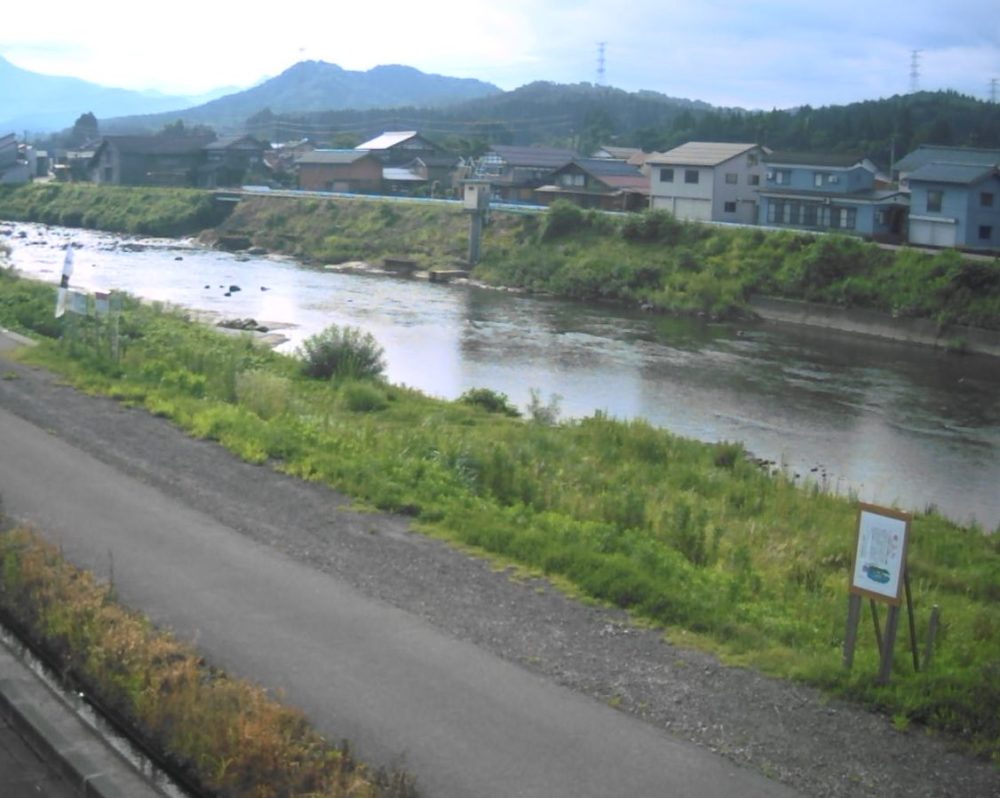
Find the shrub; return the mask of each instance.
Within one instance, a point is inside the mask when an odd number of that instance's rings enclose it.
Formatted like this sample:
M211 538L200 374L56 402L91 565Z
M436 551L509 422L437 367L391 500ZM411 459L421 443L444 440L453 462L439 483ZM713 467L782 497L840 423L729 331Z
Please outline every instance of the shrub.
M388 399L384 391L369 383L356 381L352 381L342 387L342 397L347 408L353 412L372 412L385 409L388 405Z
M584 213L579 206L564 200L557 200L550 206L546 216L546 222L542 240L551 240L559 238L581 229L586 226Z
M522 414L516 407L511 404L507 395L487 388L475 388L467 390L457 400L463 403L484 408L487 412L500 414L512 417L518 417Z
M382 376L385 368L384 351L371 334L355 327L332 325L319 333L305 340L297 352L303 360L302 372L307 376L319 379L329 379L333 377L377 378Z

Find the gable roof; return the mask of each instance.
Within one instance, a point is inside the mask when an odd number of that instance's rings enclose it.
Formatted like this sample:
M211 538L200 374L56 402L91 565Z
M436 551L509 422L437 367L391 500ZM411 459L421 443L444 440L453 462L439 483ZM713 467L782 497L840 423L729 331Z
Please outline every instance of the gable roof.
M647 153L640 148L609 146L601 146L591 157L620 160L638 166L643 165L649 156Z
M576 169L582 170L601 183L614 190L645 194L650 194L649 178L641 172L638 167L616 159L598 158L578 158L554 171L553 175Z
M995 165L987 165L944 163L932 162L918 168L909 175L909 180L911 184L915 181L919 182L950 183L964 185L971 185L994 175L1000 175L1000 168Z
M646 164L654 164L694 166L716 166L751 150L759 148L766 153L770 151L757 144L749 143L705 142L689 142L662 153L657 153L646 157Z
M205 146L205 150L223 150L231 148L238 149L264 149L265 145L252 136L247 134L223 137L215 140Z
M215 139L214 134L193 134L195 135L175 136L154 135L150 136L104 136L94 156L106 147L113 147L123 154L136 155L169 155L188 154L199 152Z
M867 159L863 156L852 153L840 153L836 154L824 153L778 152L772 152L765 156L764 161L770 165L780 165L837 168L849 168L860 165L866 165Z
M419 138L423 141L423 137L419 136L418 131L387 131L357 146L355 149L362 150L386 150L415 138Z
M316 149L301 156L295 160L295 164L325 165L330 164L349 165L366 158L376 159L368 150L336 149Z
M983 149L943 146L937 145L920 145L917 149L909 153L893 165L893 169L903 172L912 172L927 164L935 163L993 165L1000 164L1000 150L992 149Z

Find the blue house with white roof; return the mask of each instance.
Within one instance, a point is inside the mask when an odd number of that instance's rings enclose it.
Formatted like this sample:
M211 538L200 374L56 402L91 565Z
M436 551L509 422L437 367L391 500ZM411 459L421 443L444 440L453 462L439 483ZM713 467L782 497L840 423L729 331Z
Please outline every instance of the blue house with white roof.
M760 199L758 220L761 225L860 235L884 241L903 240L908 198L898 189L879 188L876 184L876 168L870 160L856 156L807 153L778 153L765 156L766 179L758 193Z
M911 201L908 241L914 244L1000 252L1000 150L923 145L900 160L895 166L902 186L909 189Z

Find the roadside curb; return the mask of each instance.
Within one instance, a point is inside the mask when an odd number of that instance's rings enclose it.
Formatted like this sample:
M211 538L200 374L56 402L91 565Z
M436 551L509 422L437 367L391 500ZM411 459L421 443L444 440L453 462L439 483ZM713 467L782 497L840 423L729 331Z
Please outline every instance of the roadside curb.
M4 644L0 641L0 673L6 674L0 680L0 714L40 757L50 763L82 798L163 798L165 794L145 778L92 730L67 706Z

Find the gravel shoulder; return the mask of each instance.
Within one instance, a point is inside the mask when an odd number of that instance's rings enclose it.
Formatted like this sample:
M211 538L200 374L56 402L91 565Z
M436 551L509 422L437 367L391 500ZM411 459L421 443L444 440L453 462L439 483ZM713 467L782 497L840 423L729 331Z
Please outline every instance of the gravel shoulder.
M426 619L437 628L606 703L812 796L1000 796L1000 768L964 754L956 743L917 729L898 733L888 718L827 697L808 687L764 677L750 670L723 666L714 657L667 642L661 632L632 626L624 613L571 600L542 579L526 578L415 532L406 517L354 511L348 498L322 486L292 479L267 467L244 464L214 443L189 438L165 420L108 399L83 395L43 370L23 366L3 357L11 342L0 333L0 405L114 467L135 476L259 542L347 582L367 594Z

